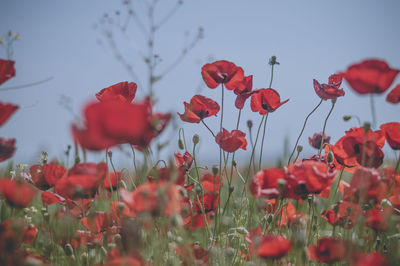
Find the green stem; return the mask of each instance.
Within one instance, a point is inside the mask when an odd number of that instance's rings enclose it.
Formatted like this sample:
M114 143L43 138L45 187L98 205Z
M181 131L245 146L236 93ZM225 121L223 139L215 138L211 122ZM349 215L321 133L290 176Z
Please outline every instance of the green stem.
M266 126L269 113L268 112L265 116L263 131L263 134L262 139L260 152L259 165L259 170L261 170L261 165L263 152L263 148L265 136L266 130Z
M337 100L333 100L332 103L330 110L324 122L324 124L321 138L321 142L318 155L320 156L318 157L320 157L322 150L324 146L325 131L327 123L328 120L334 108L336 101Z
M307 122L309 118L318 108L322 103L324 101L321 99L319 103L317 105L307 116L305 120L301 131L297 139L296 143L290 156L287 164L289 164L296 150L296 148L301 137L303 133Z

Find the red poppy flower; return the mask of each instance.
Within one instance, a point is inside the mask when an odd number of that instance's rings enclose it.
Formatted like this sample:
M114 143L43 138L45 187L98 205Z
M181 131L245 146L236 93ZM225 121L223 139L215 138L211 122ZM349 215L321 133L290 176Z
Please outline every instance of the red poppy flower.
M26 184L26 183L3 178L4 179L0 179L0 191L3 196L8 204L14 207L20 208L24 208L30 204L34 198L38 190L33 189L30 185Z
M342 75L349 84L353 90L360 94L367 94L371 93L380 94L384 92L389 88L396 77L400 70L390 68L388 64L385 61L376 59L372 59L368 60L365 60L357 64L354 64L348 67L348 69Z
M366 218L365 222L366 226L372 228L377 231L385 231L388 229L389 225L389 220L392 214L392 209L388 207L383 209L373 208L365 212L364 215Z
M390 264L387 258L382 254L378 252L375 251L371 253L359 253L356 255L354 257L351 261L351 266L386 266L390 265Z
M107 171L107 164L103 162L99 163L98 164L89 162L90 163L80 163L76 164L71 168L70 168L68 172L68 176L77 175L91 175L96 176L101 180L105 179Z
M209 117L215 115L219 112L220 108L218 104L214 101L201 95L194 95L190 101L190 104L184 102L185 109L185 113L183 114L177 114L180 116L181 120L186 122L193 123L200 123L201 120L207 117Z
M32 179L32 183L37 187L42 190L46 190L55 185L57 181L66 175L66 168L56 164L46 164L42 165L32 165L30 168L30 172Z
M261 239L261 243L258 245L257 250L257 255L262 258L267 259L278 259L283 257L287 255L291 249L292 245L291 241L287 240L283 235L266 235Z
M173 184L163 183L144 183L139 186L131 193L127 192L121 193L122 199L134 213L138 214L141 213L149 213L154 216L159 216L163 214L167 216L174 214L179 214L181 210L181 205L180 203L181 197L179 193L179 186Z
M185 265L202 265L208 261L209 257L209 251L208 251L204 249L199 245L194 243L190 243L189 245L183 245L177 246L174 248L176 253L181 260L184 266Z
M278 182L285 179L285 171L281 169L276 168L274 169L262 170L257 173L253 178L250 184L250 190L252 194L256 197L276 198L280 195L278 187Z
M112 187L113 190L117 189L120 183L121 179L121 172L114 173L116 172L112 171L110 171L108 177L104 177L103 185L105 189L109 189ZM110 185L111 182L111 187Z
M99 101L107 101L112 100L124 102L131 102L135 97L135 96L137 89L137 84L133 82L121 82L106 88L102 89L101 91L96 94L96 96Z
M324 190L328 186L330 186L334 179L336 175L336 171L330 168L330 167L327 163L322 161L308 160L302 160L290 164L286 169L286 184L284 193L287 197L296 199L301 198L305 198L309 193L317 194Z
M244 77L244 72L242 68L237 66L233 63L225 60L220 60L222 61L217 61L213 63L204 65L201 72L203 79L208 87L212 89L216 88L220 84L224 84L228 90L232 90L236 88L238 83L242 81Z
M84 227L94 233L99 233L107 230L114 225L113 224L113 223L111 214L106 212L95 212L86 217L81 219L81 222Z
M15 76L16 71L15 70L14 66L15 62L10 60L8 60L0 59L0 85L7 81L9 79Z
M344 93L343 89L339 89L340 86L342 81L342 76L339 74L334 74L336 75L331 75L329 78L329 83L327 84L321 84L316 80L314 78L313 83L314 89L317 95L323 100L334 99L341 96L344 96L345 92Z
M41 195L42 202L47 206L50 205L57 203L60 204L65 204L65 198L64 198L59 195L55 193L49 192L43 192Z
M89 175L73 175L69 176L66 176L60 179L55 185L55 192L61 196L69 199L73 199L93 197L97 191L98 187L103 181L103 179L99 179L97 176Z
M0 126L4 125L11 116L11 115L20 107L9 103L4 103L0 102Z
M358 128L352 128L348 131L346 131L346 135L337 141L337 143L331 148L334 154L336 159L339 163L348 167L353 167L359 165L370 167L379 167L383 162L384 154L381 149L384 144L385 138L381 130L375 131L369 130L365 133L363 126Z
M156 170L154 174L147 176L147 178L149 182L156 182L154 181L163 182L173 182L178 185L183 186L184 186L185 182L185 180L186 168L182 167L174 168L176 167L163 167L156 169Z
M390 91L386 98L386 101L390 103L396 104L400 102L400 84L399 84L391 91Z
M13 156L16 150L15 145L15 139L8 139L0 138L0 162L7 160Z
M175 152L174 154L176 163L178 167L183 167L187 170L189 170L193 162L193 158L191 154L187 152L185 152L182 156L179 152Z
M133 145L137 145L142 147L148 145L150 141L164 129L171 115L157 114L153 116L151 109L150 103L126 103L114 101L105 101L107 102L93 103L88 105L85 109L85 128L80 129L75 125L72 126L72 132L75 139L85 148L91 150L101 150L118 144L129 143Z
M253 76L251 75L247 77L246 77L240 82L234 90L234 92L237 96L235 102L235 107L239 109L243 109L245 101L252 95L252 80Z
M269 112L273 112L277 109L282 105L289 101L289 99L286 100L282 102L280 100L280 96L278 92L273 89L269 88L267 89L261 89L254 91L254 92L251 97L251 108L253 112L258 112L262 115L264 115L268 113Z
M380 129L384 132L386 139L387 143L389 144L391 148L395 150L399 150L400 148L400 123L396 122L390 122L392 123L388 123L381 125Z
M345 187L344 196L344 200L350 200L356 202L365 202L371 200L377 203L380 203L382 199L386 198L389 188L386 182L382 178L379 172L372 168L358 167L355 172L350 182L350 187Z
M361 210L359 206L350 202L344 201L339 201L335 206L333 209L325 210L321 213L321 217L322 217L330 224L335 226L338 225L347 229L349 229L353 227L354 226L359 215Z
M218 133L216 137L215 138L216 143L225 151L230 152L234 152L238 149L240 148L244 150L246 150L247 142L245 138L246 134L239 130L234 130L230 133L225 129L223 127L223 131Z
M341 239L331 238L329 237L319 238L316 245L310 246L307 248L307 252L310 259L330 264L339 261L344 260L349 252L347 249L347 243Z
M324 139L324 141L322 141L326 144L329 144L330 140L330 136L326 136L325 133L322 137L322 132L320 133L315 133L311 139L309 136L309 144L314 148L319 150L321 146L322 139Z

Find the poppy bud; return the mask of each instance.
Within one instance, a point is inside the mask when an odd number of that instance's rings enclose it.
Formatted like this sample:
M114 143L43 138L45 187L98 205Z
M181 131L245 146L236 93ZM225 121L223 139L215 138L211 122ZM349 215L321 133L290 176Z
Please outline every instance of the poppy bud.
M72 256L73 254L73 249L71 245L71 243L70 245L69 243L65 245L64 250L64 251L67 256Z
M178 141L178 145L179 149L183 150L184 149L184 145L182 140L179 138Z
M217 166L213 166L212 169L213 176L217 176L219 170Z
M299 145L297 147L297 151L298 153L302 152L303 148L303 146Z
M123 242L121 242L122 238L120 234L115 234L113 237L113 241L115 244L119 245Z
M364 122L364 123L363 127L365 132L368 132L371 128L371 124L368 122Z
M199 143L199 139L200 139L199 135L195 134L193 137L193 139L192 139L194 144L198 144Z
M112 151L108 151L107 154L109 157L110 158L112 158Z
M178 243L182 243L183 242L183 238L181 236L177 236L175 241Z
M345 121L349 121L352 117L348 115L344 115L346 116L343 116L343 120Z
M329 151L327 157L327 161L329 164L333 163L334 159L334 155L333 152Z
M232 193L234 190L234 186L230 186L229 189L229 193Z
M272 65L278 64L279 66L279 62L277 62L277 57L275 56L271 56L271 58L269 60L269 64Z
M253 124L252 120L247 120L247 125L249 129L251 129L253 125Z

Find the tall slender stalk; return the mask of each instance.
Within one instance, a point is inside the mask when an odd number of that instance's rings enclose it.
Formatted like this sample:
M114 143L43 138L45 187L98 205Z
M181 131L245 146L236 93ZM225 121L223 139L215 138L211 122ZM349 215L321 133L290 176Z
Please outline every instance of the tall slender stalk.
M318 155L320 156L323 148L324 146L325 131L327 123L328 120L332 112L336 102L336 99L333 99L332 102L332 104L329 112L324 122L323 130L322 131L321 142Z
M305 120L301 131L297 139L296 143L290 156L288 160L287 164L289 164L296 150L296 148L301 137L303 133L307 122L309 118L318 108L322 103L324 101L321 99L319 103L317 105L307 116Z

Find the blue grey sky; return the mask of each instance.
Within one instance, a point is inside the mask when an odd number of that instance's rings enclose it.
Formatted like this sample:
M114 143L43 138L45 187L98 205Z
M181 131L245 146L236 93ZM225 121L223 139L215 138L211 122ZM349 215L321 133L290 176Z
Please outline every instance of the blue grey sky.
M268 87L271 67L267 64L269 56L276 55L280 64L276 68L272 87L280 93L282 99L291 100L271 114L268 121L264 154L273 163L283 152L284 136L288 137L292 147L300 130L305 117L319 101L312 86L314 78L325 84L330 75L366 58L379 58L385 60L393 67L400 68L400 15L400 2L396 0L378 1L372 0L354 1L342 0L330 1L310 0L306 1L290 0L285 1L187 0L174 15L160 30L155 41L155 49L163 60L160 64L161 69L166 68L200 27L204 27L204 37L190 52L181 63L156 85L155 90L158 101L156 107L158 111L184 112L183 101L189 101L194 94L199 93L219 101L221 92L201 86L201 65L214 60L229 60L242 67L247 75L254 75L253 81L254 89ZM85 1L23 0L1 0L0 5L0 35L5 36L9 30L20 33L22 39L15 43L13 59L16 63L17 76L1 86L4 88L21 85L53 77L42 85L16 90L0 91L0 101L15 103L21 107L0 130L1 137L17 138L17 152L13 158L16 163L32 162L38 158L41 150L47 150L51 158L60 157L68 144L72 143L70 126L81 113L85 103L93 99L96 92L119 81L136 81L116 59L105 39L98 24L105 13L114 14L118 10L125 10L122 1L90 0ZM368 97L356 95L344 81L345 96L339 98L327 126L327 134L332 136L333 144L352 126L357 126L356 120L343 122L342 115L353 114L358 115L362 121L372 120ZM127 62L131 63L140 80L146 77L146 70L136 50L146 50L142 34L131 20L126 39L115 30L117 44ZM201 125L178 122L184 128L188 140L195 132L201 136L200 157L209 164L217 160L218 149L210 135ZM330 108L330 102L325 102L312 117L300 142L305 148L305 155L313 151L308 146L308 136L321 131L324 119ZM375 96L378 124L399 120L399 106L385 103L385 95ZM233 106L234 98L231 92L227 91L224 127L230 130L234 129L237 111ZM256 128L261 116L252 112L247 101L242 118L241 129L246 132L246 120L252 119ZM157 17L163 16L177 0L161 0L155 12ZM171 148L162 155L165 160L176 149L177 133L165 132L163 139L173 136ZM208 118L207 123L217 131L219 118ZM142 86L138 88L137 99L145 96L145 81L141 80ZM137 7L134 12L143 12L141 1L132 0ZM121 155L120 166L130 162L129 158ZM238 153L239 158L247 158L250 151ZM5 49L0 49L0 58L6 57ZM70 104L72 112L65 108L61 102ZM94 161L104 155L91 155ZM398 77L392 87L400 82ZM394 153L387 152L390 159Z

